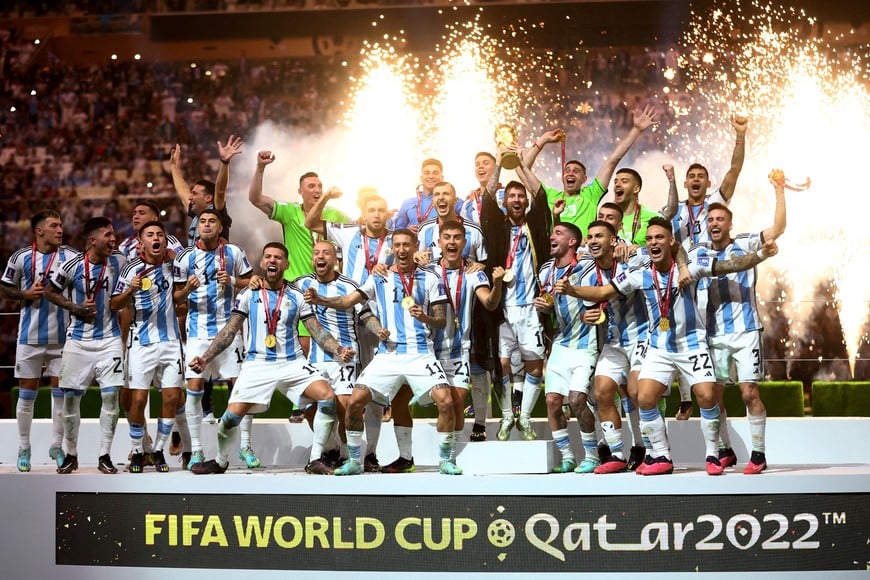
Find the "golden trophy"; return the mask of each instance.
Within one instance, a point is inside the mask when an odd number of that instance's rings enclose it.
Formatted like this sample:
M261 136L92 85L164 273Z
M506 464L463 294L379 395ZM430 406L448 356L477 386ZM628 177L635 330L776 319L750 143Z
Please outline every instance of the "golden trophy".
M517 134L514 128L507 124L502 123L497 126L495 132L495 138L498 148L516 145L518 140ZM520 162L520 157L515 151L507 151L502 154L500 162L500 166L505 169L512 170L519 166Z

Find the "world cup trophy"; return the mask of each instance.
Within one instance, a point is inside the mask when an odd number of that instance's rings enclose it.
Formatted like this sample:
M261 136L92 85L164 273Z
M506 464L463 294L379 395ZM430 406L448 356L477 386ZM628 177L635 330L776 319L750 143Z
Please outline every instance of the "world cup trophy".
M514 128L508 124L502 123L497 126L495 132L495 140L499 148L516 145L518 140L517 134ZM508 170L512 170L519 166L520 162L519 155L513 151L507 151L502 154L500 164L501 167Z

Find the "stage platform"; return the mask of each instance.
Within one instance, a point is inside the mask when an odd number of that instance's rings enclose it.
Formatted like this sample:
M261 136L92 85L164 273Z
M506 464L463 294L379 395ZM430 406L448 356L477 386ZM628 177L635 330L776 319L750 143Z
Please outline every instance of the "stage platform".
M304 474L310 433L306 425L274 420L255 421L254 445L266 467L246 470L236 458L223 476L197 476L181 471L173 457L171 473L102 475L96 470L97 421L83 421L79 471L66 477L56 474L46 455L49 422L34 422L34 470L18 474L15 465L15 421L1 421L0 518L10 527L2 542L3 578L153 578L182 574L184 578L235 577L249 569L264 577L320 577L340 571L343 576L450 575L469 578L488 571L497 575L517 572L567 575L735 573L763 574L867 575L870 557L870 419L769 419L766 442L771 467L761 476L744 476L740 469L747 459L748 426L744 418L732 421L732 441L741 461L719 478L704 473L699 421L668 422L676 467L674 475L647 478L632 473L597 475L530 473L553 463L555 453L545 421L535 422L540 441L495 441L496 421L488 425L488 443L467 443L469 423L457 461L468 466L466 475L455 477L437 474L434 422L416 421L414 434L415 474L369 474L345 478ZM391 422L386 424L378 451L383 464L397 455ZM112 456L118 464L125 460L129 446L126 424L119 423ZM207 455L213 453L216 427L206 426Z

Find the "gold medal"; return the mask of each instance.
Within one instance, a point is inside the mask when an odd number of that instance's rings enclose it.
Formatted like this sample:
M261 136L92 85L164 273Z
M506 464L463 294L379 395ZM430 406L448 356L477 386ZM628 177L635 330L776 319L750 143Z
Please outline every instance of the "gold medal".
M606 321L606 315L604 311L602 310L596 320L595 324L600 324Z
M509 269L505 269L503 276L503 282L507 284L508 284L514 280L514 273L512 269L508 268Z
M402 299L401 304L402 308L406 310L409 310L415 303L414 304L414 300L411 296L407 296Z
M265 338L264 343L267 348L274 348L277 344L277 339L275 335L273 334L268 334Z
M141 290L146 291L150 290L152 286L152 282L150 278L142 278L140 282L140 284Z
M659 325L659 329L664 332L666 332L669 330L670 326L669 320L666 318L662 318L660 321Z
M547 304L547 305L551 307L555 305L555 298L552 294L546 293L545 293L541 295L541 297Z
M458 330L460 329L460 322L458 316L454 316L453 320L454 324L454 328Z

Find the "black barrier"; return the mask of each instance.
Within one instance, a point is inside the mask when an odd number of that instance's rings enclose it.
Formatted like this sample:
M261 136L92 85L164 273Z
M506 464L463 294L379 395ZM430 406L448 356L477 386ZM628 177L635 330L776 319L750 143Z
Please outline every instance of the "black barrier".
M129 566L232 569L495 572L636 572L865 570L869 563L870 494L799 494L711 496L567 496L563 497L243 495L56 493L56 563L60 565Z

